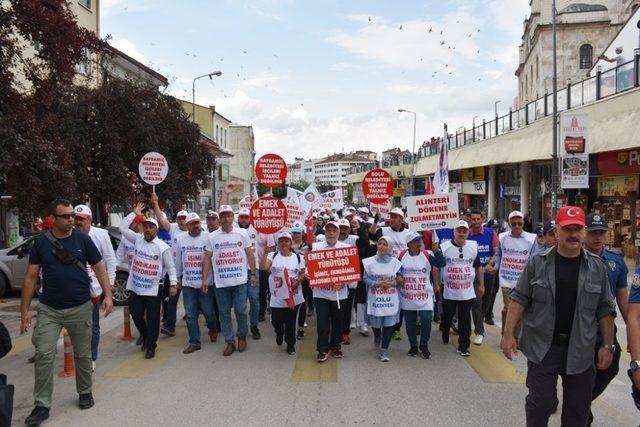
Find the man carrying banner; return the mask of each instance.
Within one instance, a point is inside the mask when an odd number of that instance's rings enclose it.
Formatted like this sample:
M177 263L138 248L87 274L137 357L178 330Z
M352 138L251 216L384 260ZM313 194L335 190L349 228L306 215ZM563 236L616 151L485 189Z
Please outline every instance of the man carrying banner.
M357 282L348 284L348 296L346 306L343 310L343 323L342 340L343 344L348 345L350 344L350 335L352 320L352 312L357 286ZM351 246L357 246L358 235L350 234L351 229L351 225L348 220L343 218L337 221L339 226L339 241Z
M247 318L246 310L247 292L247 286L256 286L257 282L255 261L249 237L245 230L233 226L234 212L230 205L222 205L219 212L220 220L220 228L208 236L203 263L203 287L207 286L206 279L211 268L213 269L215 290L221 317L221 325L227 346L223 353L224 356L229 356L235 352L236 348L230 309L233 307L237 323L238 351L242 352L246 350Z
M258 326L260 319L260 307L261 299L259 283L254 286L248 286L248 298L250 307L249 311L250 329L252 336L252 338L257 340L261 338L260 332ZM238 227L246 231L250 239L252 250L254 254L256 266L259 265L260 258L264 252L265 247L258 249L259 234L251 224L250 221L250 210L245 208L238 211ZM266 303L266 294L265 296L265 305ZM264 321L264 313L262 318Z
M123 219L120 228L123 237L136 244L126 289L130 290L130 307L132 319L142 338L142 350L146 351L145 358L150 359L154 357L158 339L162 293L161 281L168 275L170 283L170 296L177 295L177 281L173 257L169 246L157 237L158 229L158 222L152 218L146 218L143 223L143 235L139 235L128 228L136 216L140 215L144 205L138 204L133 212Z
M313 292L317 323L317 349L318 353L317 357L317 361L321 363L326 361L330 353L334 358L342 358L341 344L343 325L343 311L346 305L348 294L348 287L343 284L332 286L317 286L313 287ZM348 247L345 243L338 241L339 231L339 225L333 221L329 221L325 227L325 241L314 244L313 250Z

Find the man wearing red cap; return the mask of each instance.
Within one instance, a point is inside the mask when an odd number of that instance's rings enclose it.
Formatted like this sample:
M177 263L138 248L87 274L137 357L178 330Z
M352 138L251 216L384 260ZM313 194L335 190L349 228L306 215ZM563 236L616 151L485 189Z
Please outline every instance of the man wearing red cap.
M547 425L550 416L557 404L557 377L562 377L563 397L561 425L587 425L595 379L594 352L598 327L602 336L602 343L597 352L597 369L606 370L612 361L614 350L614 321L615 311L608 282L606 268L598 256L587 251L582 247L585 237L585 215L581 207L565 206L556 215L557 246L537 254L529 260L509 297L512 302L509 307L502 343L503 353L511 360L519 347L528 360L527 385L529 391L525 405L527 425ZM523 326L519 343L516 327L522 320Z

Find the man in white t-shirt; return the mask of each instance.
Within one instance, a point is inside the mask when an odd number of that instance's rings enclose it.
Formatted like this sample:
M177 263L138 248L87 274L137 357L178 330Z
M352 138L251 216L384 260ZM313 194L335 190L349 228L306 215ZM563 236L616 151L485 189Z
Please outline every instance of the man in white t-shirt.
M508 221L510 230L499 234L499 247L496 256L497 261L494 266L487 266L487 273L494 274L499 269L499 284L501 288L503 297L502 324L502 330L504 333L505 322L508 309L510 302L509 294L516 284L523 271L526 264L535 252L536 248L536 234L530 233L523 230L524 224L524 215L518 211L512 211L508 217Z
M113 286L116 274L116 266L117 262L108 231L104 229L91 226L92 219L92 213L90 208L85 205L77 205L74 209L75 214L74 223L75 228L84 233L89 235L102 256L103 262L108 274L109 279L109 283ZM93 304L93 319L91 346L92 360L92 369L95 370L100 336L99 312L101 304L102 290L97 278L90 265L87 265L87 271L91 280L91 300Z
M259 282L254 286L249 286L247 290L249 303L249 321L252 338L257 340L261 338L261 335L258 327L260 310L260 291ZM256 265L259 265L260 258L265 249L259 250L258 247L259 234L251 224L250 221L250 211L246 208L242 208L238 213L238 227L246 231L249 237L254 255Z
M178 279L178 287L183 289L183 297L187 327L189 335L189 345L182 353L189 354L201 349L200 330L198 319L200 311L204 315L207 325L211 342L216 342L218 334L217 319L214 295L214 291L211 287L211 273L206 279L207 286L203 287L202 262L209 233L202 231L200 216L193 211L187 217L186 221L188 232L179 236L176 249L176 272Z
M213 271L216 297L220 311L222 330L227 346L222 355L229 356L235 352L236 348L231 315L231 308L233 307L237 323L238 351L243 352L247 345L246 336L248 331L246 310L247 292L247 286L257 286L255 260L249 237L246 231L233 225L234 215L233 209L228 205L222 205L219 210L220 228L208 236L203 263L203 287L207 286L207 277L211 268Z
M458 314L458 327L459 337L458 354L464 357L471 356L469 351L471 328L471 309L477 293L474 288L474 279L478 279L478 296L482 296L484 292L484 279L476 241L468 240L469 226L466 221L460 220L454 230L454 239L443 243L441 249L446 262L441 272L443 298L442 335L443 343L448 344L449 340L449 332L454 314Z
M170 247L156 236L159 228L157 220L150 218L146 218L143 223L143 235L140 235L129 229L130 224L141 211L144 205L139 204L131 214L124 218L120 226L122 236L135 244L135 249L127 284L127 288L130 292L129 304L132 318L142 338L141 343L147 359L154 358L160 326L160 312L162 296L162 282L167 275L170 283L170 295L175 296L177 292L177 281L174 262Z
M152 193L150 199L154 213L159 225L160 229L167 231L170 235L171 242L170 244L172 255L174 259L174 265L176 262L176 245L178 237L182 234L187 232L186 221L188 212L184 210L179 211L176 216L176 223L170 223L167 219L165 214L161 211L158 201L158 197L156 193ZM169 288L165 285L163 296L163 324L160 332L168 336L174 336L176 323L177 311L177 307L181 291L180 289L175 296L168 295Z

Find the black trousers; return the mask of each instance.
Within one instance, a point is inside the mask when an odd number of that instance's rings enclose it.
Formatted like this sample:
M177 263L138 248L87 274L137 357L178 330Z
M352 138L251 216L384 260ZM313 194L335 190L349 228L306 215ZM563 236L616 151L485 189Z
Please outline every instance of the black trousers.
M132 319L141 336L143 337L144 344L146 348L155 348L158 339L160 326L160 312L162 296L141 296L131 291L130 295L129 306Z
M321 298L314 298L315 309L317 320L317 352L327 352L330 350L337 350L341 349L343 317L343 310L346 305L347 299L340 300L340 308L338 308L338 302Z
M390 327L376 328L372 328L374 335L374 340L380 342L380 347L384 350L388 350L391 340L393 334L396 326L388 326Z
M609 384L617 375L619 371L619 365L621 354L621 350L620 345L617 339L617 328L614 324L614 339L615 349L612 361L609 367L605 370L600 370L596 369L595 383L593 389L592 400L594 400L601 395ZM598 364L598 350L603 344L602 336L599 330L598 331L596 342L594 364Z
M342 333L349 335L350 333L350 329L352 310L354 304L356 289L348 288L348 295L345 306L342 310L343 312L343 326Z
M268 306L269 286L268 280L270 273L269 271L258 270L259 290L259 316L264 317Z
M485 294L488 298L486 310L484 310L485 315L485 319L493 319L494 317L493 313L495 300L498 292L500 291L499 280L499 271L495 271L497 272L493 276L493 283L491 292L487 292L487 288L485 288ZM484 305L484 296L483 298L483 307Z
M276 335L284 335L284 340L288 347L293 347L296 342L296 320L302 304L298 304L293 310L288 307L284 308L271 307L271 321Z
M497 281L495 275L488 274L484 273L484 293L482 297L482 317L488 319L494 317L492 312L493 308L494 295L497 290Z
M525 410L528 427L547 426L549 418L557 403L557 379L559 375L562 379L563 395L561 426L583 426L587 425L590 410L592 394L595 378L595 368L592 364L585 372L574 375L566 375L566 368L568 347L553 344L540 364L528 363L526 384L529 391L525 401Z
M303 328L307 316L308 310L313 310L314 308L313 294L308 282L305 280L301 283L303 295L305 300L301 305L300 310L298 317L298 327Z
M443 313L441 323L441 328L444 334L448 334L451 326L454 315L457 313L458 321L458 325L459 343L458 350L462 351L469 350L471 330L471 310L474 299L461 301L454 300L450 300L443 298L442 302L443 308Z

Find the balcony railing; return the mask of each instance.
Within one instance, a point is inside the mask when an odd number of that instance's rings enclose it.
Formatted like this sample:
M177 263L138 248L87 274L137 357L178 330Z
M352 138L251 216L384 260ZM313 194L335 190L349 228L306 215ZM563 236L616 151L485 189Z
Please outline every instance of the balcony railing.
M581 107L640 86L640 52L636 51L634 59L630 61L603 72L598 70L595 76L589 77L577 83L569 83L557 92L558 112ZM528 103L523 107L515 111L511 110L505 115L483 120L481 124L449 135L449 150L454 149L485 140L520 129L542 118L552 115L553 111L553 94L545 94L544 96ZM439 140L432 143L425 143L418 151L417 158L428 157L439 153Z

